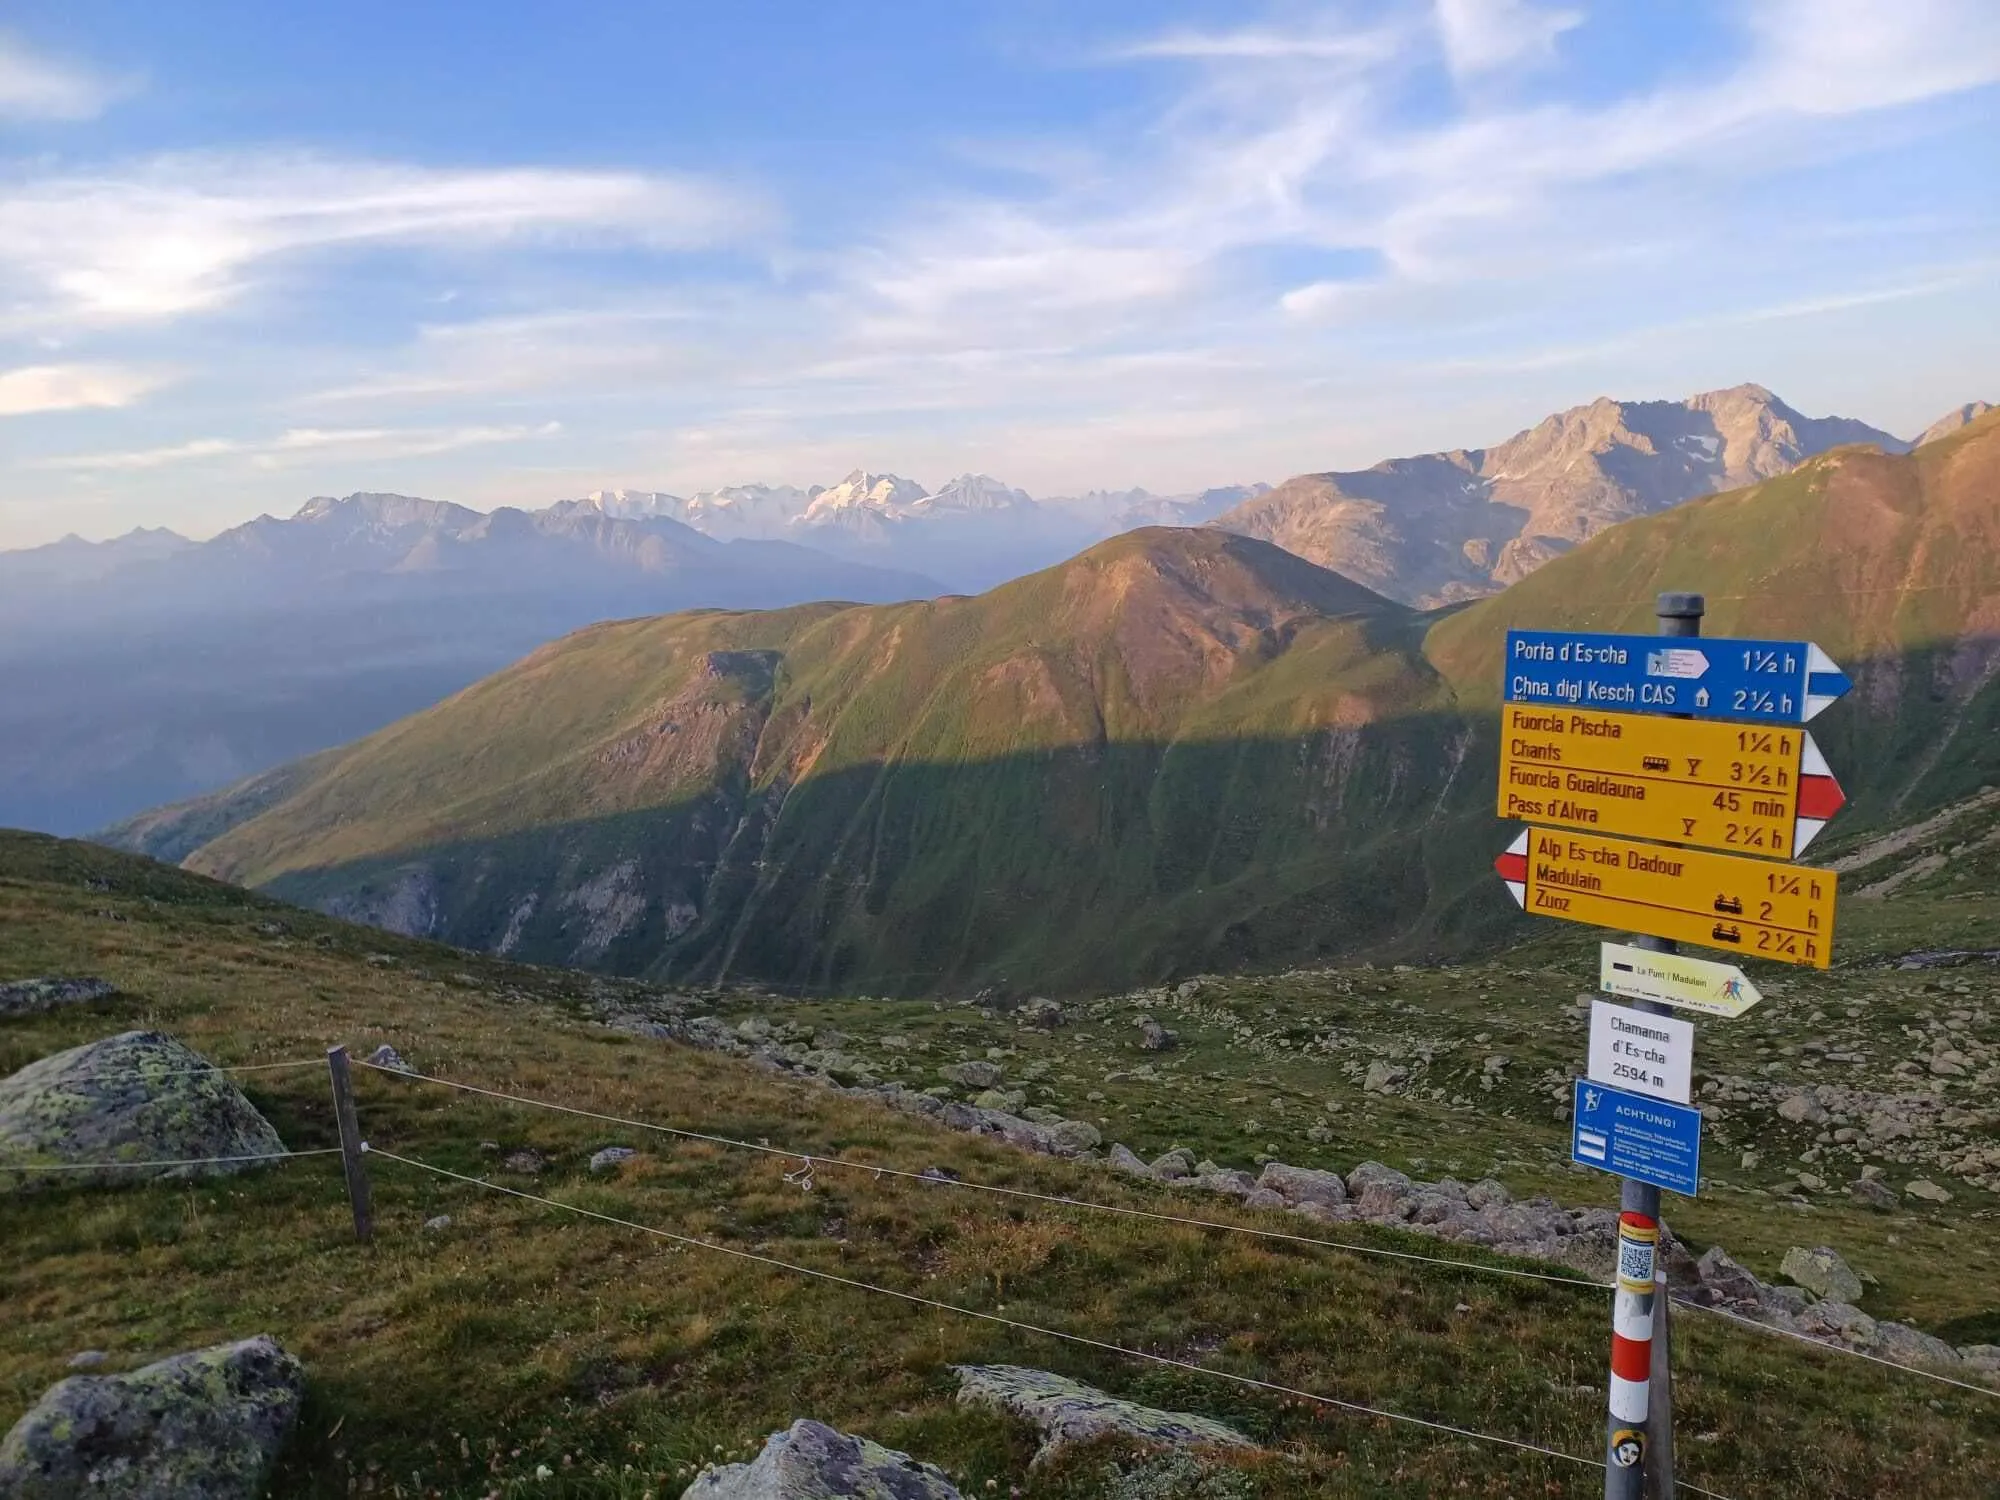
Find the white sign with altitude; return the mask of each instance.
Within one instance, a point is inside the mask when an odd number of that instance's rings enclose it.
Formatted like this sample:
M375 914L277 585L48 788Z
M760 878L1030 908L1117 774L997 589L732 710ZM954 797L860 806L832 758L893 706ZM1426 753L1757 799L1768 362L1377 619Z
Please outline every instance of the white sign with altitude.
M1593 1002L1588 1075L1593 1082L1684 1104L1690 1103L1694 1032L1693 1023L1672 1017L1654 1015L1599 1000Z

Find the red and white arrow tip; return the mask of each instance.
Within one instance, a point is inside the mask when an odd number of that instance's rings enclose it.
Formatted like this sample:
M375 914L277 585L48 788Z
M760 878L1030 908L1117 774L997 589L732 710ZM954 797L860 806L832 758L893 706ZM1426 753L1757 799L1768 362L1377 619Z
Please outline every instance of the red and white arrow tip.
M1525 883L1528 871L1527 850L1529 834L1524 829L1495 861L1495 868L1506 883L1517 904L1525 908Z
M1812 737L1808 732L1803 738L1793 854L1797 858L1845 803L1845 795Z

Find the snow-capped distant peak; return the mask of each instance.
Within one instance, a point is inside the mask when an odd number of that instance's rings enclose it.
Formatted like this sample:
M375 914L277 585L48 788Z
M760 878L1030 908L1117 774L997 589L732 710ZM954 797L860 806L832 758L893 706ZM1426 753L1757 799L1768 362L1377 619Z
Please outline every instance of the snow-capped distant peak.
M590 492L582 502L608 517L619 519L640 519L661 516L680 520L686 503L681 498L668 493L621 489L601 490Z
M849 474L841 483L823 491L812 500L803 517L808 524L850 510L862 508L884 512L901 512L927 496L922 484L891 474L876 475L857 469Z
M985 512L1034 507L1035 503L1028 494L988 475L967 473L958 477L915 504L914 509L926 512L951 511L972 511Z

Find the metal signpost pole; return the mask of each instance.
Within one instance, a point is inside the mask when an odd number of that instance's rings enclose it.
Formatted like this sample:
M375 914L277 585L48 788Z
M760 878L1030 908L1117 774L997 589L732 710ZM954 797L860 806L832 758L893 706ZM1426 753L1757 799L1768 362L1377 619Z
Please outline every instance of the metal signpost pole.
M1665 1296L1656 1278L1661 1189L1626 1177L1621 1180L1621 1210L1606 1437L1606 1500L1641 1500L1646 1470L1657 1467L1657 1458L1671 1462L1671 1412L1665 1402L1671 1387L1662 1382L1660 1407L1655 1409L1650 1399L1654 1364L1652 1344L1656 1308ZM1706 606L1703 595L1671 592L1659 594L1655 608L1661 636L1697 637ZM1671 940L1640 936L1634 945L1649 951L1675 953L1678 946ZM1671 1007L1644 1000L1630 1002L1640 1011L1670 1016ZM1673 1482L1669 1471L1653 1492L1670 1500Z

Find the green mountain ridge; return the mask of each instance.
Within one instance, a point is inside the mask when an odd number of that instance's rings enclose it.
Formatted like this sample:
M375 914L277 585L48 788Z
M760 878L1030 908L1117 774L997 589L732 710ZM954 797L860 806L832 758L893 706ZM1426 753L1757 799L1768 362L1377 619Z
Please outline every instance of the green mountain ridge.
M2000 762L2000 421L1988 416L1907 456L1839 448L1779 478L1611 528L1497 596L1454 610L1419 613L1268 544L1220 531L1136 531L984 595L887 606L814 605L769 612L706 611L598 626L565 638L428 711L271 778L124 824L105 840L349 917L509 955L689 982L744 977L806 990L1081 989L1208 969L1270 966L1351 956L1445 956L1521 923L1486 865L1505 838L1492 813L1500 640L1513 624L1647 630L1659 588L1706 589L1711 633L1814 638L1851 669L1857 690L1813 727L1854 803L1841 831L1904 818L1978 790Z

